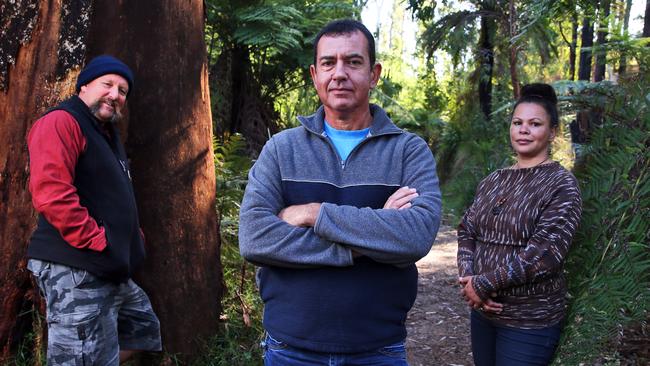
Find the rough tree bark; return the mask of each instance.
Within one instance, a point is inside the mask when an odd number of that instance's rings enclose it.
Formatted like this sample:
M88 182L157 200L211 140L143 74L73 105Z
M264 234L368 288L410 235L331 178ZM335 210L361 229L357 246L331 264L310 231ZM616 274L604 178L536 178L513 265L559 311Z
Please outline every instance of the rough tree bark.
M36 220L27 190L28 168L25 137L33 121L48 108L73 92L80 64L99 54L108 53L123 59L134 71L136 79L134 91L129 98L129 117L122 129L128 131L127 151L132 161L132 171L141 220L147 239L148 258L138 280L148 293L162 324L164 350L188 360L200 350L201 341L214 334L217 329L222 289L218 226L215 204L215 181L211 135L211 122L203 26L203 1L155 0L126 2L78 0L21 0L0 4L0 142L0 249L0 337L1 357L8 357L31 327L32 313L18 317L33 308L36 296L25 268L25 247Z
M134 94L130 96L127 152L131 159L133 178L142 224L146 239L147 259L138 281L147 292L161 321L164 351L180 355L189 361L199 351L203 341L216 333L221 306L222 283L218 226L215 203L216 189L212 142L212 133L206 50L204 38L204 1L148 0L116 2L112 0L96 0L89 33L88 55L111 53L122 59L133 68L136 77Z
M73 92L77 68L83 57L85 34L83 30L87 24L88 1L51 1L25 0L2 3L0 7L0 139L0 230L0 363L4 363L23 340L24 335L33 330L38 334L41 329L33 329L32 321L39 318L34 315L40 301L25 268L25 253L28 240L35 225L36 216L27 187L28 177L28 157L25 139L32 122L49 107Z
M604 46L607 41L608 29L608 18L610 14L611 3L610 0L602 0L600 3L600 8L599 13L600 13L596 44L597 46L597 51L595 60L594 81L597 82L604 80L606 71L607 53L605 46Z

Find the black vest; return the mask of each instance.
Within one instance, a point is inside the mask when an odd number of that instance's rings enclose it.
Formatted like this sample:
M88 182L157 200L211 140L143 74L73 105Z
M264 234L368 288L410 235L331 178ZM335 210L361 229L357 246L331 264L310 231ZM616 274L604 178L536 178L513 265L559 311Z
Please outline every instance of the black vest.
M96 220L99 225L104 227L108 244L105 250L98 252L88 249L78 249L68 244L59 233L43 216L39 214L38 225L31 238L27 253L29 258L39 259L63 264L73 267L84 269L96 275L115 282L127 281L144 259L144 245L140 234L137 207L130 179L126 155L115 127L110 123L112 138L107 138L101 131L97 121L83 101L78 96L73 96L48 112L56 110L63 110L71 114L78 124L86 140L86 150L80 155L75 168L75 178L73 184L76 188L82 206L88 209L90 216Z

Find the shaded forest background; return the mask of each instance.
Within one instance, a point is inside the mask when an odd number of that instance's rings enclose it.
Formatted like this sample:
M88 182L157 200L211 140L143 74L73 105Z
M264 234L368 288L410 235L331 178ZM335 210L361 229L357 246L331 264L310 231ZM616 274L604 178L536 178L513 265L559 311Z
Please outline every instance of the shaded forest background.
M66 39L65 26L46 37L44 19L65 19L65 4L49 9L46 1L19 1L0 5L2 44L0 51L0 139L11 142L0 150L0 235L3 254L0 329L0 344L6 363L42 364L43 335L39 303L24 269L24 247L35 217L25 190L27 178L24 136L36 116L67 92L83 61L105 51L121 57L134 68L142 94L129 101L129 122L123 128L129 136L127 142L145 234L153 244L153 257L141 276L164 323L170 324L164 332L165 354L161 359L140 359L140 364L261 365L261 305L254 283L254 267L240 260L237 245L238 209L250 166L268 138L280 130L297 125L296 115L313 113L319 103L309 77L313 36L330 19L348 17L360 19L368 1L263 0L184 2L170 0L112 7L108 1L82 2L70 15L89 14L89 24L77 24L84 46L71 55L62 55L60 39ZM490 0L450 1L384 1L376 13L389 14L377 28L367 24L376 35L383 77L371 100L385 108L397 124L426 138L438 162L446 224L455 225L472 199L476 185L487 173L513 163L508 137L510 105L525 82L551 82L558 92L562 114L561 137L553 146L552 157L574 171L580 182L584 201L584 216L566 267L570 288L570 310L555 364L642 364L650 362L647 322L650 305L650 59L650 0L642 4L643 13L633 13L632 0ZM108 37L100 31L120 18L124 35ZM407 28L415 23L416 46L408 45ZM178 306L190 303L203 304L192 315ZM18 115L10 109L12 105L29 105ZM43 66L51 53L59 56L47 68ZM641 31L629 31L633 22L644 24ZM153 23L161 25L156 32L147 31ZM188 188L179 192L168 198L180 185ZM152 114L160 103L168 107Z

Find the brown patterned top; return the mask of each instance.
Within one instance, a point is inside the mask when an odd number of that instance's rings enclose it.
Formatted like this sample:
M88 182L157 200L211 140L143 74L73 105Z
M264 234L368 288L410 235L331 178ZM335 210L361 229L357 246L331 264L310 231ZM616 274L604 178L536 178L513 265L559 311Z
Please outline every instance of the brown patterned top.
M517 169L501 169L492 173L479 184L474 201L465 214L458 228L458 251L457 258L460 276L476 275L473 280L474 291L485 301L492 292L497 294L495 301L505 304L500 314L484 312L485 316L503 325L525 328L540 328L550 326L562 320L565 312L566 285L563 270L563 263L581 216L581 197L575 177L558 163L554 162L536 167Z

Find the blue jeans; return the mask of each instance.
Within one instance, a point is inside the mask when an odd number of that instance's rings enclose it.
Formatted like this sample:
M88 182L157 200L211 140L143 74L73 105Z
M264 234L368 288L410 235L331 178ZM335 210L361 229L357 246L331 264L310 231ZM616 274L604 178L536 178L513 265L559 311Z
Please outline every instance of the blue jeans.
M561 334L562 327L560 323L546 328L536 329L523 329L503 326L496 324L473 309L471 315L471 338L473 358L476 366L504 366L531 365L546 366L551 362Z
M352 354L330 353L323 353L294 348L278 340L267 334L266 339L261 343L264 350L264 366L358 366L408 366L406 359L405 341L403 341L372 351Z

